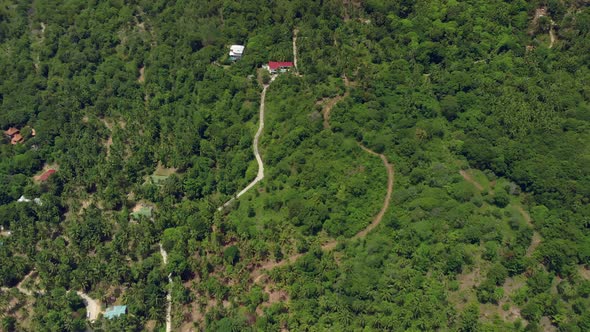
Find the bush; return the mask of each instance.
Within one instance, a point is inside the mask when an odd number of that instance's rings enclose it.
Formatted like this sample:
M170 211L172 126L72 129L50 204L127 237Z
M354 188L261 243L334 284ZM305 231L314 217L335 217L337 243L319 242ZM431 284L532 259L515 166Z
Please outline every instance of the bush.
M234 245L233 245L229 247L224 251L224 259L229 263L233 265L235 265L239 260L239 249Z
M503 208L507 206L510 202L510 198L508 194L504 191L500 191L496 193L496 194L493 198L493 203L497 206L501 208Z

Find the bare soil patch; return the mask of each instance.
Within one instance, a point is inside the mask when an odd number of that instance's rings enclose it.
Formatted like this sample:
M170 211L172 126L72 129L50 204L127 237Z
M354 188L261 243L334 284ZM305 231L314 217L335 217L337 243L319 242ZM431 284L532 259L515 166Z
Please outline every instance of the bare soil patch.
M546 316L543 316L541 319L539 324L541 328L540 330L546 332L552 332L557 331L557 328L553 325L552 324L550 318Z
M113 143L112 135L110 135L107 140L105 144L107 158L108 157L110 156L110 148Z
M144 208L149 208L150 206L144 203L139 202L132 208L132 212L138 212Z
M476 267L469 272L460 274L456 277L459 282L459 291L465 291L470 290L477 286L481 283L482 279L481 271L479 267Z
M158 162L158 164L154 173L154 175L159 176L169 176L173 174L177 173L177 168L171 167L166 167L160 162Z
M139 72L138 83L144 83L145 81L145 66L143 66L139 68Z
M148 320L145 325L145 329L150 332L155 330L155 325L156 327L157 321L155 320Z
M263 308L270 307L273 303L285 302L289 301L289 297L287 292L283 290L273 288L275 285L267 284L264 290L269 296L268 300L262 303L256 308L256 312L258 316L263 316Z
M587 279L585 280L590 280L590 269L588 269L588 267L581 265L580 267L579 265L579 270L578 270L582 278Z
M530 246L527 249L525 257L531 257L533 253L540 244L542 240L541 236L538 232L534 231L533 234Z
M195 328L195 323L198 327L204 319L204 314L200 308L198 302L193 302L183 310L184 314L183 316L185 322L180 326L180 331L189 332L193 332L200 331L200 328Z
M101 122L111 131L112 131L115 124L117 124L119 128L124 129L125 129L126 125L126 123L124 120L120 119L117 121L107 118L100 118Z

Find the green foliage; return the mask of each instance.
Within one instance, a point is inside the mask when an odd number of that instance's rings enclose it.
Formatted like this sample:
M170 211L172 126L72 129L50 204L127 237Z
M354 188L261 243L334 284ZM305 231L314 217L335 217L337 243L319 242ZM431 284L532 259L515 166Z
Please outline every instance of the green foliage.
M77 331L86 329L83 304L74 291L83 290L128 305L129 314L119 320L98 320L96 330L141 331L149 320L163 326L168 273L173 273L174 327L179 327L189 303L198 307L208 330L522 330L521 325L487 319L475 301L496 303L512 298L533 331L545 315L561 330L590 330L590 285L578 272L590 262L589 104L590 11L582 2L470 1L275 1L78 1L60 2L7 0L0 4L0 128L19 127L25 142L13 146L4 135L0 143L0 225L11 234L0 237L0 284L13 288L32 270L29 286L47 291L30 297L13 290L1 295L2 330ZM268 61L291 61L293 29L298 28L298 70L301 75L283 74L267 88L266 116L260 147L265 165L265 179L225 211L215 209L254 178L258 167L250 150L258 122L260 91L256 69ZM270 274L269 283L286 292L290 302L266 305L268 290L251 285L250 271L263 263L305 253L297 262ZM385 155L395 168L395 191L382 223L362 239L349 239L368 226L382 207L387 178L381 160L359 149L357 142ZM477 268L485 277L461 311L454 301L456 293L465 291L461 276ZM332 106L329 129L323 126L319 100L343 96ZM154 206L152 218L128 218L132 209L140 200ZM245 57L228 65L227 45L246 44ZM481 169L473 175L482 191L457 173L468 166ZM45 183L33 179L47 164L58 171ZM502 288L508 277L526 279L524 286L512 291ZM332 254L318 249L329 239L339 240ZM539 5L547 6L548 16L531 21ZM174 169L171 175L153 177L156 166ZM169 252L168 264L163 267L158 242ZM531 246L533 230L541 241L537 248ZM549 49L550 27L558 39ZM516 207L531 211L530 223ZM16 201L23 195L43 203ZM268 73L261 73L262 83L270 83Z
M239 249L235 246L231 246L224 250L224 259L229 263L233 265L234 265L238 262L239 258Z

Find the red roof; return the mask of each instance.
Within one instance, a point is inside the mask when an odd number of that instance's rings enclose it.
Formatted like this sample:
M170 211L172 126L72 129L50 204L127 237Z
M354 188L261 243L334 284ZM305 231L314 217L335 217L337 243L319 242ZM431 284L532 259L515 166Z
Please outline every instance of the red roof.
M13 135L11 140L11 144L16 145L14 144L20 143L23 139L22 135L19 134L21 133L17 133Z
M293 62L270 62L269 61L268 66L270 70L276 70L280 68L289 67L293 67Z
M19 131L17 128L13 127L10 128L3 133L7 134L5 135L12 136L16 134L20 132Z
M56 172L56 170L52 169L50 169L46 171L46 172L39 176L39 181L46 181L50 176Z

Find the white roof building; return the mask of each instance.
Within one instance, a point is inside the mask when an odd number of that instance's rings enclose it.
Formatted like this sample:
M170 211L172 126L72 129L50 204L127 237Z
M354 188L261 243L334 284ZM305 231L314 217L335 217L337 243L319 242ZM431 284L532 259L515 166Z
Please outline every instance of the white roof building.
M229 56L235 59L241 58L243 54L245 46L241 45L231 45L230 49Z
M32 200L27 198L23 195L16 201L19 202L23 203L22 202L26 203L31 202L31 201ZM40 198L34 198L32 201L34 201L37 205L41 206L42 204L42 202Z

